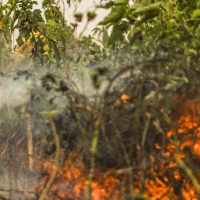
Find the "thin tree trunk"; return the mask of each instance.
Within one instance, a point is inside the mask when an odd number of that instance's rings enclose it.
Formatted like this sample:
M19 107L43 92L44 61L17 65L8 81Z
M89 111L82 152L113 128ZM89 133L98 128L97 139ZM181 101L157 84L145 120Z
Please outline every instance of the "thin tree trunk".
M28 162L29 170L32 170L33 168L33 161L34 163L33 158L33 144L32 129L32 122L31 117L29 114L27 121L27 131L26 135L27 139L27 143L28 157Z

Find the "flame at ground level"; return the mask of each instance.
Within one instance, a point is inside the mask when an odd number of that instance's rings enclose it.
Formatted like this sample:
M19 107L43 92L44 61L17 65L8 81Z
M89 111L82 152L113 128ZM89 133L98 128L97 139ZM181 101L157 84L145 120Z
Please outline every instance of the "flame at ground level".
M165 133L165 144L154 143L154 148L157 153L156 155L150 155L144 159L145 163L143 169L137 169L131 168L115 170L110 169L103 172L97 169L91 183L88 178L88 172L81 161L81 158L79 161L80 165L73 164L67 165L61 169L57 167L57 175L48 193L48 200L58 200L65 199L72 200L87 199L89 191L90 191L90 200L116 200L125 199L129 196L132 199L136 199L140 197L140 199L160 200L183 200L198 200L200 192L200 183L198 182L200 179L200 175L199 171L200 167L200 106L194 101L188 101L182 105L183 112L177 120L178 122L177 126ZM46 162L45 166L46 176L41 180L36 189L36 193L40 194L50 175L52 167L56 167L50 162ZM91 190L87 189L89 184L91 186Z

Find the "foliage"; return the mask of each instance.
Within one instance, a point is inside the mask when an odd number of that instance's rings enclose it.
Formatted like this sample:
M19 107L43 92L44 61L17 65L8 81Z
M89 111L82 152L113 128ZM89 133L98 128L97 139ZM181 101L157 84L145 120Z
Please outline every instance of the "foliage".
M194 17L198 11L199 7L199 1L194 1L191 3L179 1L176 1L138 1L131 5L128 1L116 1L112 9L110 14L105 18L101 24L107 27L111 26L112 30L111 34L108 38L107 41L113 45L120 42L121 38L127 39L127 42L135 45L139 42L144 41L144 46L148 51L150 47L151 48L155 48L161 45L160 43L162 42L163 46L168 46L168 48L174 48L173 43L178 43L178 41L189 44L191 39L197 41L199 30L198 26L199 22L198 17ZM121 30L115 36L115 29ZM169 34L174 33L176 34Z
M165 133L170 130L178 131L177 125L174 121L180 118L178 108L186 98L199 98L200 48L200 0L189 1L185 0L144 0L130 1L126 0L102 1L98 7L111 10L104 20L95 28L93 34L78 39L73 36L73 28L67 23L61 10L60 1L44 0L42 6L42 10L32 8L38 3L31 0L9 0L7 4L0 4L0 41L3 47L0 51L2 56L5 52L10 52L12 34L15 29L19 29L18 50L26 55L27 51L34 64L34 73L40 74L41 84L40 89L32 91L32 99L28 106L28 111L32 114L36 124L43 126L41 132L44 132L46 142L38 144L44 152L37 153L46 156L54 152L55 148L54 141L50 133L51 132L45 120L46 109L51 108L55 123L61 140L61 148L66 156L71 151L81 154L86 165L90 167L89 181L92 182L96 166L117 168L136 167L140 168L144 177L141 181L145 184L146 179L151 178L145 171L151 163L151 155L159 159L168 151L168 143L171 139L175 144L182 141L181 137L167 138ZM183 170L188 171L187 166L191 166L194 174L198 173L196 168L190 165L196 158L190 158L184 164L177 157L173 158L182 166ZM74 16L78 24L82 19L83 14L75 12ZM94 11L87 13L88 21L93 20L96 15ZM153 144L158 144L163 151L158 153ZM164 155L164 165L168 166L170 159ZM176 187L177 180L170 182L171 187ZM96 44L94 38L96 34L100 43ZM180 169L177 165L170 173ZM179 148L175 148L174 153L180 153ZM199 113L190 112L196 117ZM180 174L184 177L184 173L180 170ZM69 5L73 2L67 1ZM51 66L51 71L47 72ZM143 185L141 190L145 190Z
M68 41L74 40L71 29L65 22L63 14L60 9L60 6L58 2L50 1L43 1L42 8L44 12L44 17L40 9L35 9L34 6L38 5L37 1L33 1L29 0L23 1L17 0L15 1L9 1L5 5L1 4L2 8L1 23L6 25L3 29L3 36L6 40L9 45L10 40L11 42L12 33L15 29L19 29L19 36L17 40L17 43L19 47L19 51L25 52L29 52L32 56L34 60L40 60L41 64L53 64L60 68L61 66L61 61L66 56L62 53L66 51L66 44L71 42Z

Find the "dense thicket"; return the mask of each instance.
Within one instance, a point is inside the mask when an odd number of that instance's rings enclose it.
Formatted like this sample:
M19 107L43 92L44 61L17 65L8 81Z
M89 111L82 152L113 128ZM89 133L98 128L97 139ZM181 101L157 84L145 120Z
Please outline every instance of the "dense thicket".
M139 168L144 165L145 159L149 160L149 155L161 156L152 144L158 143L162 146L166 143L165 132L176 129L177 109L185 98L191 99L199 97L200 51L200 0L191 1L183 0L144 0L130 1L126 0L102 1L98 7L111 10L105 19L96 27L91 35L77 39L73 34L74 29L82 18L82 13L75 13L76 24L70 25L65 21L60 2L45 0L42 5L42 10L32 8L37 2L30 0L9 0L7 4L0 4L0 20L1 68L4 73L11 70L17 71L22 63L24 69L34 74L40 74L39 79L42 80L38 90L31 91L32 97L27 109L32 116L35 123L35 131L46 134L37 134L36 141L36 152L42 156L53 155L57 148L54 142L55 138L51 134L50 125L45 121L47 113L51 110L60 140L64 160L68 154L72 150L81 155L86 165L93 169L97 166L104 168L110 167L114 168L125 167ZM17 42L16 52L11 53L12 45L12 34L15 29L19 29L19 36ZM12 54L20 56L20 64L14 67ZM88 23L95 17L95 12L87 12ZM41 129L37 131L37 124ZM46 138L42 141L40 137ZM72 1L67 1L69 5ZM193 173L197 173L195 168Z

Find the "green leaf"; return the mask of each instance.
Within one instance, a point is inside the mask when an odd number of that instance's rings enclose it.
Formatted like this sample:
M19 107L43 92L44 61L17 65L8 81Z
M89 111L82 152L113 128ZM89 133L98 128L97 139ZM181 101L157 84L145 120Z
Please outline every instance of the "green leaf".
M144 99L146 101L150 101L154 99L156 95L156 92L154 91L150 91L152 92L148 92L150 93L146 95Z
M191 18L194 19L200 18L200 9L197 9L193 11L192 16Z
M113 28L111 35L108 40L108 45L113 45L114 46L116 42L122 39L123 37L123 31L120 25L115 25Z
M16 10L12 18L11 25L11 29L14 30L14 25L16 21L19 17L21 12L17 10Z
M131 16L139 15L142 14L152 11L157 11L161 8L162 4L161 2L156 2L158 3L154 3L146 6L142 6L142 4L138 9L138 5L135 5L129 9L129 12Z
M171 77L169 81L168 82L164 87L165 90L170 90L181 86L186 83L189 83L189 79L188 81L187 77Z
M115 3L115 5L124 5L128 4L128 0L117 0Z
M123 4L121 3L119 4L118 2L118 4L114 6L111 12L100 24L103 25L107 25L105 24L116 22L122 19L126 12L126 5L124 2Z

